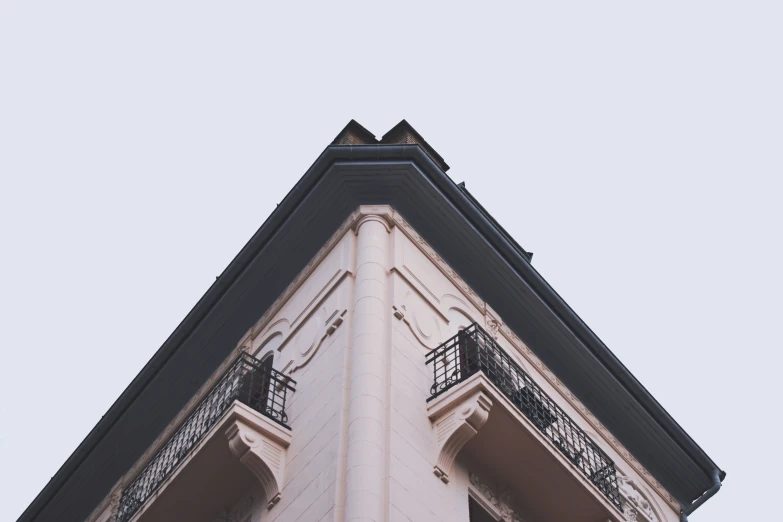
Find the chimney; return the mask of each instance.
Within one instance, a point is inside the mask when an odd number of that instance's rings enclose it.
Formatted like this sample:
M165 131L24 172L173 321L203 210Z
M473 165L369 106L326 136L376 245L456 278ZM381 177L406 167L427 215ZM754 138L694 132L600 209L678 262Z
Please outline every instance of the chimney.
M378 141L373 134L357 122L352 119L335 138L332 143L332 145L362 145L377 144Z
M423 150L433 161L437 165L445 172L449 170L449 167L442 158L407 121L403 119L383 136L380 141L380 145L391 144L414 144L420 146Z
M407 121L403 119L383 136L380 141L369 131L357 122L352 119L333 140L332 145L418 145L432 160L439 167L445 172L449 170L449 167L442 158Z

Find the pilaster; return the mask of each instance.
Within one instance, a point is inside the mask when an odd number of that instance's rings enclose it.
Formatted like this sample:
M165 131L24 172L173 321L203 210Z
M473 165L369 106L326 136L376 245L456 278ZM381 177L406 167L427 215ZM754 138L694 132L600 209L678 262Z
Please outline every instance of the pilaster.
M381 522L385 520L387 450L388 369L390 348L388 338L391 309L388 303L389 289L388 277L390 250L391 210L387 207L362 207L353 228L357 237L354 300L353 306L352 359L349 375L349 398L345 490L345 521L357 520Z

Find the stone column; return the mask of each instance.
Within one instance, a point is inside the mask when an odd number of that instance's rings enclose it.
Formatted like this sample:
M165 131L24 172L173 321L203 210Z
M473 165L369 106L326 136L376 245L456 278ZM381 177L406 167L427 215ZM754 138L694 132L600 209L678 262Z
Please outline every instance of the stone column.
M388 397L387 367L390 349L388 345L391 311L388 301L388 275L390 228L385 215L363 215L355 226L357 241L352 339L346 463L345 521L384 522L387 450L386 440Z

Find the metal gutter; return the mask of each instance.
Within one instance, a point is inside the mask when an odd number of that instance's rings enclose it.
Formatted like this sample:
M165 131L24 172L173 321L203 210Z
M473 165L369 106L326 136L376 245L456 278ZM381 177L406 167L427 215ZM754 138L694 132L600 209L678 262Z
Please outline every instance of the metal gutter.
M718 472L713 477L713 486L697 499L690 505L682 509L680 513L680 522L688 522L688 516L691 514L703 504L718 492L722 485L722 482Z

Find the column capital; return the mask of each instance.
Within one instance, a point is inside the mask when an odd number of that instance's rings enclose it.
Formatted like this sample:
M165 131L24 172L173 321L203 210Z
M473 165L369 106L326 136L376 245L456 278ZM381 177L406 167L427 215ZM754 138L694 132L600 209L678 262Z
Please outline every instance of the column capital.
M374 221L381 223L389 233L395 225L394 216L394 210L388 205L360 205L354 213L353 217L352 230L357 234L361 225L367 222Z

